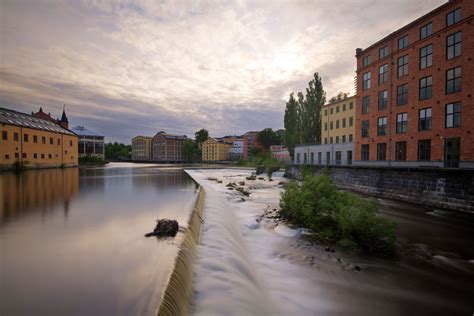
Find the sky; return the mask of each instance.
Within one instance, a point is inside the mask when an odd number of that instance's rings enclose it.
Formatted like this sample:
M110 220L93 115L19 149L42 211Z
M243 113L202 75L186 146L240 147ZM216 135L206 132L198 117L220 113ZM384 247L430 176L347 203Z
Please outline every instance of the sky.
M329 0L295 1L266 0L262 1L120 0L103 1L97 0L54 1L34 0L0 0L0 106L28 113L40 108L58 118L65 104L70 126L81 125L106 136L106 140L129 143L135 135L152 136L161 130L191 136L199 129L206 128L213 137L238 134L269 127L275 129L283 128L283 119L286 100L291 92L304 91L315 72L320 73L328 99L341 91L353 94L356 63L355 48L364 48L447 1L444 0Z

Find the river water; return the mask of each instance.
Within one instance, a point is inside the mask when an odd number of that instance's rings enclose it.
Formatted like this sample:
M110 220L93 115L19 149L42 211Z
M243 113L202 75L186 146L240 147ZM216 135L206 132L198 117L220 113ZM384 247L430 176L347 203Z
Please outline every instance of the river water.
M78 169L59 169L28 171L20 175L9 173L0 174L0 315L150 315L155 313L174 263L182 233L171 239L144 238L143 234L154 229L155 219L164 217L177 219L181 224L186 224L196 195L194 182L180 169L161 169L155 166L127 164L111 164L105 167Z

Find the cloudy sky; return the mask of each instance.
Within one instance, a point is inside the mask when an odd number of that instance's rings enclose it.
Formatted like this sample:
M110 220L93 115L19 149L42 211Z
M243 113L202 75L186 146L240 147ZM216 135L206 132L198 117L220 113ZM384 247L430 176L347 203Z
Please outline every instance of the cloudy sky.
M396 29L447 1L444 0L329 0L295 1L266 0L262 1L120 0L109 1L91 0L78 1L0 0L0 106L26 112L36 110L40 107L58 117L65 103L71 125L83 125L106 136L108 141L129 142L134 135L153 135L159 130L190 135L200 128L207 128L213 136L242 133L249 130L283 127L285 100L291 91L303 91L314 72L320 72L328 98L340 91L354 93L355 49L366 47Z

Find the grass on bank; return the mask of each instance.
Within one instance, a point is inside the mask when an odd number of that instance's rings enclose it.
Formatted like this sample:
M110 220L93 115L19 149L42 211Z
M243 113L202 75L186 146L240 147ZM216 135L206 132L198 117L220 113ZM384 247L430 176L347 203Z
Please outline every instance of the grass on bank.
M395 233L396 223L390 220L377 217L375 204L352 193L338 190L328 174L317 176L306 174L301 185L294 181L288 184L281 196L281 215L291 222L310 228L315 234L316 239L323 242L336 243L339 247L347 249L359 249L366 253L384 256L394 256L396 237Z

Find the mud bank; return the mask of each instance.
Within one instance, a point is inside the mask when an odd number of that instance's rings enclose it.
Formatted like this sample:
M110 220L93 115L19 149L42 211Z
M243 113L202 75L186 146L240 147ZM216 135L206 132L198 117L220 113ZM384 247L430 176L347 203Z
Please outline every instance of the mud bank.
M382 215L396 220L400 225L398 230L400 254L397 258L389 260L363 256L357 253L346 253L326 245L319 245L307 240L307 230L288 227L278 218L279 199L283 183L287 181L281 174L274 175L274 181L265 179L247 180L250 170L189 170L188 172L207 192L204 208L204 225L196 263L195 290L191 312L198 315L249 315L274 314L323 315L346 314L371 315L459 315L472 313L474 305L471 299L474 295L474 254L468 249L472 244L474 225L468 220L453 220L433 215L421 208L415 217L405 204L382 199L376 200Z

